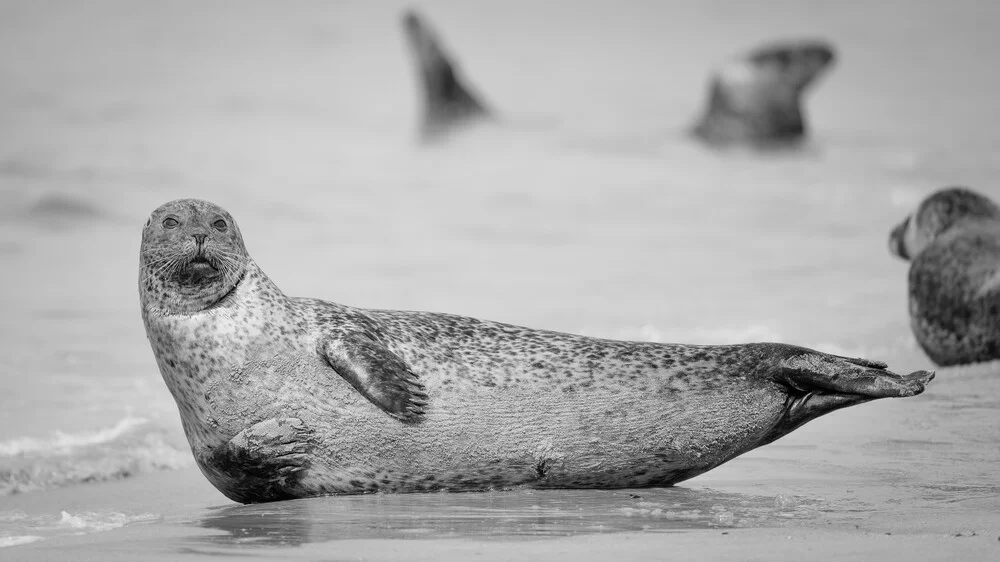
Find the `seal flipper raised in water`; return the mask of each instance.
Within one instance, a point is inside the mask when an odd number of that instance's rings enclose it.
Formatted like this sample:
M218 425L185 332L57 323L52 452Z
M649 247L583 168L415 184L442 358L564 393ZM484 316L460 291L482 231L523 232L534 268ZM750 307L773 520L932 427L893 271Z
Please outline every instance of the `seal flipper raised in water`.
M808 131L801 98L804 92L831 64L835 57L833 47L824 41L805 40L772 44L757 49L742 59L730 62L711 77L708 105L703 116L692 132L699 139L713 146L744 145L759 147L786 146L804 139Z
M476 119L488 117L491 113L479 99L461 80L456 64L445 52L433 31L414 10L407 10L403 16L403 29L418 71L424 101L421 134L425 139L432 138Z
M405 422L416 422L423 414L428 398L417 376L401 358L377 342L369 334L349 334L324 338L320 343L320 353L333 369L371 402L393 417Z

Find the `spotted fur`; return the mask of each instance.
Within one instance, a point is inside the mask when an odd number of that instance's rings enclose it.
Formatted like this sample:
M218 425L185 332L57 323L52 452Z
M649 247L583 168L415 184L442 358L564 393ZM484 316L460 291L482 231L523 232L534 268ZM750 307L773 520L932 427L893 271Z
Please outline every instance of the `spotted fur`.
M920 393L932 374L894 375L878 363L839 357L783 344L693 346L602 340L438 313L360 309L320 300L285 296L247 255L240 241L221 235L209 241L241 255L238 279L228 292L207 281L202 295L189 286L181 298L175 293L169 268L151 276L144 257L140 269L140 291L146 330L160 370L177 403L194 456L208 479L228 497L244 503L323 494L479 490L517 486L580 488L664 486L695 476L755 447L768 443L811 419L838 408L886 396L907 396ZM377 402L381 371L372 369L355 378L341 376L324 351L360 345L400 359L425 399L410 418L395 417L393 401ZM168 203L154 212L144 234L143 257L187 244L182 236L161 236L163 216L170 211L186 224L205 224L225 212L210 203L185 201Z

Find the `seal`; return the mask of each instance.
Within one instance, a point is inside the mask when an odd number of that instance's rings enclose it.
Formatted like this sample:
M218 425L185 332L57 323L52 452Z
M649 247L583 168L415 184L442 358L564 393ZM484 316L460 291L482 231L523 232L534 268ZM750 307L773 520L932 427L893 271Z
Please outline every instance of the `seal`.
M835 58L834 48L822 40L800 40L776 43L760 47L714 72L710 80L707 108L692 132L695 137L712 146L746 145L764 148L797 144L807 136L807 127L801 99L804 91L831 66Z
M890 252L903 259L911 261L908 277L908 297L911 328L919 344L931 360L942 366L959 365L1000 359L1000 208L987 197L963 187L948 187L935 192L923 200L915 211L891 231L889 238Z
M166 203L153 212L143 231L140 255L139 294L146 333L163 378L176 401L193 455L208 480L233 501L248 503L319 495L373 492L470 491L521 486L544 488L609 488L667 486L702 473L756 447L769 443L822 414L875 399L919 395L934 374L922 371L899 377L879 362L835 356L795 346L772 343L714 346L674 345L597 339L439 313L362 309L316 299L285 296L247 253L237 224L226 210L205 201L186 199Z
M483 103L460 78L457 66L446 53L433 30L427 25L416 11L409 9L404 12L402 19L403 29L416 67L423 96L423 115L420 132L423 140L432 140L463 125L488 117L492 114Z

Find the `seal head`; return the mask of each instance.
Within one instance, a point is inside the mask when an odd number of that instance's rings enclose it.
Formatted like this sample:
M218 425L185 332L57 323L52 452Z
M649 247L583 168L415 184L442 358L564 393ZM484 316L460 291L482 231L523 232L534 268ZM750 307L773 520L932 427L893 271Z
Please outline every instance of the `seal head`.
M246 272L249 259L239 228L228 212L215 204L195 199L180 199L164 204L152 212L143 229L140 253L140 292L143 308L152 307L168 314L191 313L207 309L220 301L234 289Z
M967 188L955 186L942 189L929 196L921 202L916 211L909 216L892 230L889 237L890 252L903 260L910 260L918 255L938 238L951 229L980 221L1000 221L1000 208L988 198Z
M693 131L695 136L712 145L726 145L743 144L759 146L793 143L804 138L807 132L806 118L801 106L801 96L835 61L834 47L823 41L803 40L773 44L758 48L739 60L733 61L716 72L711 78L707 110Z
M965 187L950 187L935 192L922 201L916 210L890 232L888 243L891 253L911 263L908 278L909 307L911 327L918 342L930 358L939 365L964 364L1000 358L1000 207L988 198Z
M414 10L406 10L403 15L402 24L404 32L417 68L424 101L421 135L425 139L436 137L459 126L490 115L490 111L486 107L462 80L456 64L443 49L435 33Z

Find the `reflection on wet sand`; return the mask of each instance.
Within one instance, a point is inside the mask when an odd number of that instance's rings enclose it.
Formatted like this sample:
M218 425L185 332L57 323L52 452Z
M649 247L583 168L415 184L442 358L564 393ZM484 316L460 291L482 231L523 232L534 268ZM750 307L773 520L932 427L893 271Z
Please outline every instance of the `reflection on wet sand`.
M635 531L660 532L714 528L776 526L789 519L812 518L820 509L818 500L810 498L726 493L706 489L663 488L635 490L524 490L482 493L384 494L312 498L263 504L231 506L216 509L198 523L205 528L226 531L222 534L193 538L200 546L207 542L212 546L259 545L289 546L348 539L453 538L491 539L564 536Z

